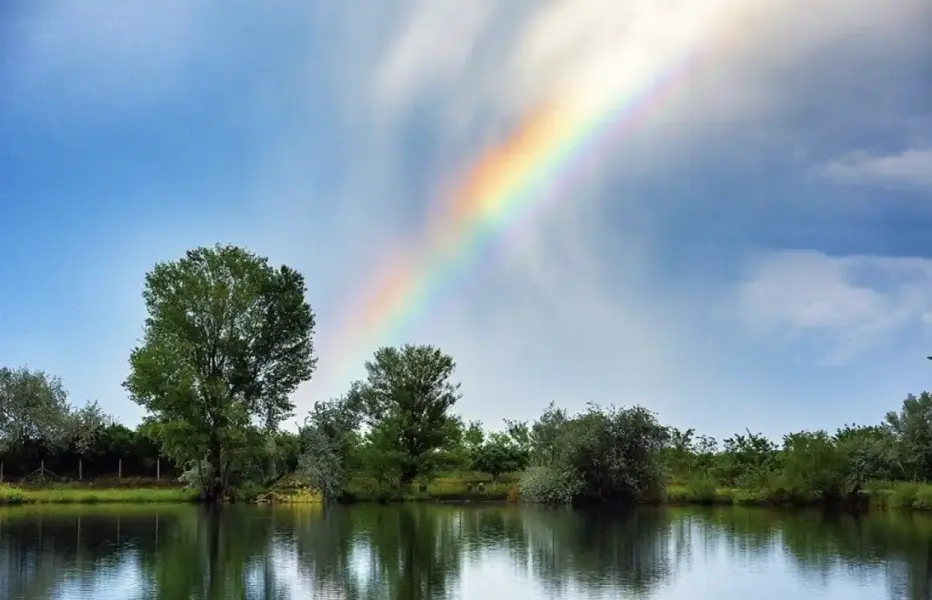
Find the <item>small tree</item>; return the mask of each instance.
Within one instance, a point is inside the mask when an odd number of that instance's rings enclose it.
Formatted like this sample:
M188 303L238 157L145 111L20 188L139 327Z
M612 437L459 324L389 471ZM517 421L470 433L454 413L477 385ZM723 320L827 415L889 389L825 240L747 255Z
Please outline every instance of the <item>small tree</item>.
M488 440L475 451L472 462L473 468L478 471L490 474L496 482L501 474L519 471L528 466L528 452L524 450L507 435L496 432L490 434Z
M113 423L112 418L103 412L96 400L87 402L84 407L74 412L71 419L72 433L72 445L79 458L79 479L83 474L83 460L90 452L96 448L104 429Z
M356 408L345 397L327 402L316 402L299 433L299 437L302 451L298 461L298 471L308 482L328 499L340 498L348 469L347 464L358 440L357 431L360 424L360 416Z
M178 464L204 461L211 466L210 478L201 473L202 494L209 500L224 497L237 456L255 442L259 431L271 431L294 410L289 395L312 374L316 363L313 353L314 314L305 300L304 277L286 266L275 269L265 259L238 247L219 246L190 250L182 260L157 264L147 275L143 295L148 313L143 343L130 354L131 373L125 384L133 399L151 412L149 428L160 442L165 453Z
M388 455L397 457L395 466L401 484L408 484L416 478L433 475L441 459L438 452L446 443L451 418L449 411L459 398L459 385L450 381L455 368L453 359L436 348L424 345L407 345L401 348L383 347L376 352L373 360L366 363L367 379L354 385L350 397L361 407L372 429L370 437Z
M71 418L67 395L60 378L48 375L45 371L33 371L26 368L12 369L4 367L0 369L0 455L29 447L56 450L64 447L69 441Z

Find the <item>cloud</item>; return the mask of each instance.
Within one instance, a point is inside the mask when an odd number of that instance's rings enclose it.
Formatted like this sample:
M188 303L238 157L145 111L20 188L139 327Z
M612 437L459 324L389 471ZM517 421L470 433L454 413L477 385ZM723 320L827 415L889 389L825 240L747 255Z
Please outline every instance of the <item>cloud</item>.
M932 259L869 256L849 256L835 257L813 251L781 251L767 254L753 262L747 278L737 287L738 301L744 323L757 333L790 342L817 339L823 362L834 364L849 363L874 345L888 340L907 326L919 327L929 323L932 316Z
M932 150L907 149L897 154L882 156L874 156L864 152L851 153L837 160L829 162L820 169L820 175L839 184L851 184L897 186L903 186L923 188L932 188Z
M444 130L458 136L466 128L493 128L555 95L568 94L598 104L640 92L658 76L695 59L696 64L685 76L676 121L702 122L708 120L732 122L738 117L757 116L793 102L800 92L784 84L812 58L843 51L849 64L870 56L899 54L916 50L923 42L932 10L924 0L897 0L882 6L846 0L818 0L805 6L773 0L631 1L621 3L608 0L562 0L547 2L475 2L467 13L450 18L454 0L403 2L406 17L378 55L372 107L384 115L384 105L393 106L392 115L405 108L411 110L427 96L444 104Z

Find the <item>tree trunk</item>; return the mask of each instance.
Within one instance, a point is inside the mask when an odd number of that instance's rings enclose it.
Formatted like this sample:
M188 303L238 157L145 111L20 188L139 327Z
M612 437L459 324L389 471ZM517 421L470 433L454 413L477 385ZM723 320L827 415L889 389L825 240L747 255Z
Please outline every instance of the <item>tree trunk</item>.
M201 459L197 459L196 464L196 468L198 476L198 482L200 487L201 499L207 501L209 492L208 487L208 483L204 479L202 466L203 460Z
M207 485L207 494L205 500L210 503L217 503L222 502L224 493L223 476L222 449L218 442L214 442L211 446L209 458L209 464L211 468L210 481Z

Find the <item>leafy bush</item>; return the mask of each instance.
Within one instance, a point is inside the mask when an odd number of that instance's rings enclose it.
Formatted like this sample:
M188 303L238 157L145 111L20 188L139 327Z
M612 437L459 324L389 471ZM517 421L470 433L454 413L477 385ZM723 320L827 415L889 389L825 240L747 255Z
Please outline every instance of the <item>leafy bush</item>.
M524 501L534 503L554 505L566 505L571 503L580 492L582 483L570 470L561 470L550 467L536 466L524 470L518 486L519 496Z

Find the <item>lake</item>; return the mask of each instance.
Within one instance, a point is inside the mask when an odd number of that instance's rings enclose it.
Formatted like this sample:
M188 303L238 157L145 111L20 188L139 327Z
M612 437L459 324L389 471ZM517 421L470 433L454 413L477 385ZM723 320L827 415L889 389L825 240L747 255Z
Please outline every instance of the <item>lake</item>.
M11 506L0 510L0 599L78 599L289 598L517 600L627 598L678 599L835 599L928 598L932 571L932 517L895 512L858 518L807 511L725 508L639 509L626 514L517 507L434 505L324 507L311 505L291 507L232 506L217 515L200 507L184 505Z

